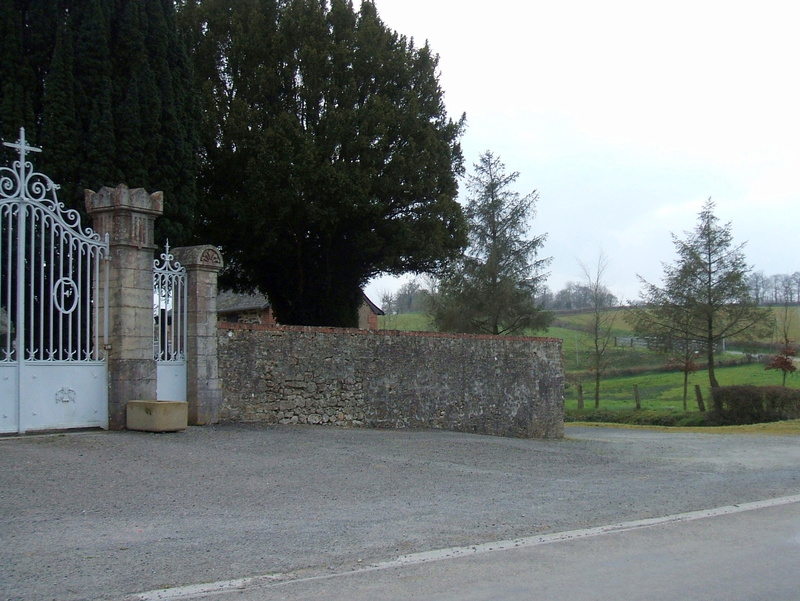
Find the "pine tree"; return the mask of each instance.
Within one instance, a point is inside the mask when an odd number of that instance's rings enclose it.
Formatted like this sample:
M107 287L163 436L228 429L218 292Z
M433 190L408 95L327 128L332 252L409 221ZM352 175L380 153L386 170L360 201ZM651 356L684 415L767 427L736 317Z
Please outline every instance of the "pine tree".
M165 215L156 223L158 241L168 237L173 245L192 241L196 201L198 108L187 47L178 29L174 4L169 0L143 0L132 2L101 0L0 0L2 49L0 117L4 139L16 139L20 127L24 127L31 143L45 148L38 166L62 186L58 197L69 207L83 210L83 189L123 183L165 193Z
M640 333L654 332L661 337L672 331L675 337L688 343L698 340L706 354L710 384L713 389L719 387L715 369L716 348L726 340L734 338L747 339L772 330L772 314L768 309L760 308L751 296L748 280L750 271L743 252L744 243L734 247L731 223L721 225L714 214L715 204L709 199L702 208L696 227L683 240L673 235L677 256L675 264L665 266L662 287L653 286L642 280L645 288L642 296L647 312L641 312L637 328Z
M439 330L495 334L511 334L547 328L552 316L536 303L536 295L546 277L543 270L551 260L537 257L547 235L526 237L538 197L536 190L524 196L509 189L519 176L519 172L507 173L504 164L490 150L481 155L467 184L470 194L466 211L469 227L469 248L450 275L441 279L438 290L431 297L433 319Z
M61 199L76 199L78 193L76 189L77 183L80 179L80 141L73 76L74 70L74 53L72 33L69 16L66 23L56 33L55 45L50 68L45 78L45 91L41 122L41 146L48 151L42 155L41 169L56 182L63 182Z
M0 134L3 140L16 141L19 135L19 128L27 124L30 128L35 122L34 116L35 78L26 53L25 38L25 22L24 15L13 0L0 0ZM6 153L6 147L0 147L0 153L7 159L13 155ZM35 140L35 129L31 128L31 139Z
M149 60L148 71L142 78L149 83L146 89L157 101L152 108L151 131L146 134L154 147L151 153L155 160L149 180L155 182L168 194L164 217L156 222L156 237L160 240L167 238L176 243L194 240L197 194L198 146L196 127L199 114L187 45L179 31L174 4L171 0L162 0L158 2L146 2L145 7L148 28L146 40Z
M114 117L112 109L112 94L114 90L110 47L111 43L111 24L106 1L98 0L86 0L76 5L74 22L75 48L74 75L80 145L79 152L82 168L74 196L61 199L79 206L84 188L96 189L102 185L115 185L125 179L116 162L117 143L114 128Z

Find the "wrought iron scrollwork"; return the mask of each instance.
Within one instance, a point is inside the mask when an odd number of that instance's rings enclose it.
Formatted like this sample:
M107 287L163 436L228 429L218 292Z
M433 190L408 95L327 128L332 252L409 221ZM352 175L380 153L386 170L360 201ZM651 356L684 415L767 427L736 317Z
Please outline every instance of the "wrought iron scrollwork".
M29 144L25 136L25 129L21 127L19 140L15 143L2 143L18 152L18 158L9 166L0 166L0 261L3 267L3 275L0 284L0 304L5 312L0 325L0 360L7 362L22 358L27 361L50 362L103 361L103 349L99 339L101 332L105 335L105 315L101 316L98 306L102 283L107 281L107 270L101 270L102 260L109 258L109 242L90 228L82 229L79 211L66 208L58 199L58 186L45 174L35 171L28 155L42 150Z
M60 223L63 227L81 232L80 214L75 209L66 209L64 204L58 200L57 193L60 186L52 181L50 177L42 173L35 171L32 163L26 159L28 152L41 152L40 148L29 145L25 137L25 129L21 127L19 140L15 143L4 142L2 145L18 150L19 159L13 162L11 167L0 167L0 199L13 200L33 201L45 206ZM101 237L90 228L85 228L82 232L87 238L99 241Z
M160 254L160 259L155 259L153 264L154 308L154 358L158 361L184 361L186 356L186 319L187 303L186 270L174 257L167 241L164 252Z

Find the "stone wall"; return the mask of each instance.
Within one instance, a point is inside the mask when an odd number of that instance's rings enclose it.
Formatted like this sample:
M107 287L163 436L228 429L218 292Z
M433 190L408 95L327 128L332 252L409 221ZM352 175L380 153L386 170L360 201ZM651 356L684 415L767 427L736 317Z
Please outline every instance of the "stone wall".
M564 376L560 339L438 334L220 323L218 350L223 396L221 421L320 424L385 428L438 428L456 431L507 436L556 438L563 436L563 398Z

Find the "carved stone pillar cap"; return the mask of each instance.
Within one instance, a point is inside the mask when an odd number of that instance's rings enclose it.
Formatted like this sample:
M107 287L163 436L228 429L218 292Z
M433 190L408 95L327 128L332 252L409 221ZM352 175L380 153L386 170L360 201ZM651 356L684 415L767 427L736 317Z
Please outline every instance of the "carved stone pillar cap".
M222 257L218 248L212 245L198 245L200 246L180 247L172 249L173 256L180 264L188 269L202 269L212 271L220 271L224 266Z
M87 212L91 214L122 209L153 215L161 215L163 211L163 192L158 191L151 194L142 188L129 189L127 185L121 184L115 188L103 187L97 192L90 190L85 190L85 203Z

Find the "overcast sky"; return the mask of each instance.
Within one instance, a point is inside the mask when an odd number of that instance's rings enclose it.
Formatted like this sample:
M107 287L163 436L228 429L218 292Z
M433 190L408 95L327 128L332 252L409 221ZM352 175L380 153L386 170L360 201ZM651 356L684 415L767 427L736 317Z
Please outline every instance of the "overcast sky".
M639 295L638 274L655 283L661 280L662 263L675 261L670 232L680 235L693 228L703 202L711 196L721 222L731 222L735 243L746 242L747 262L768 275L800 271L800 254L796 249L800 203L800 84L797 76L800 53L796 6L792 1L729 2L706 0L651 2L644 0L494 0L486 3L461 0L375 0L384 24L421 44L427 41L440 58L440 80L448 112L454 120L466 112L468 125L462 143L468 171L486 149L500 156L509 171L521 172L515 189L523 195L536 188L541 196L530 232L549 234L543 253L553 258L548 286L555 291L582 277L578 262L594 265L602 251L610 262L605 279L616 295L632 300ZM397 281L384 278L371 283L366 292L378 302L382 291L397 289Z

